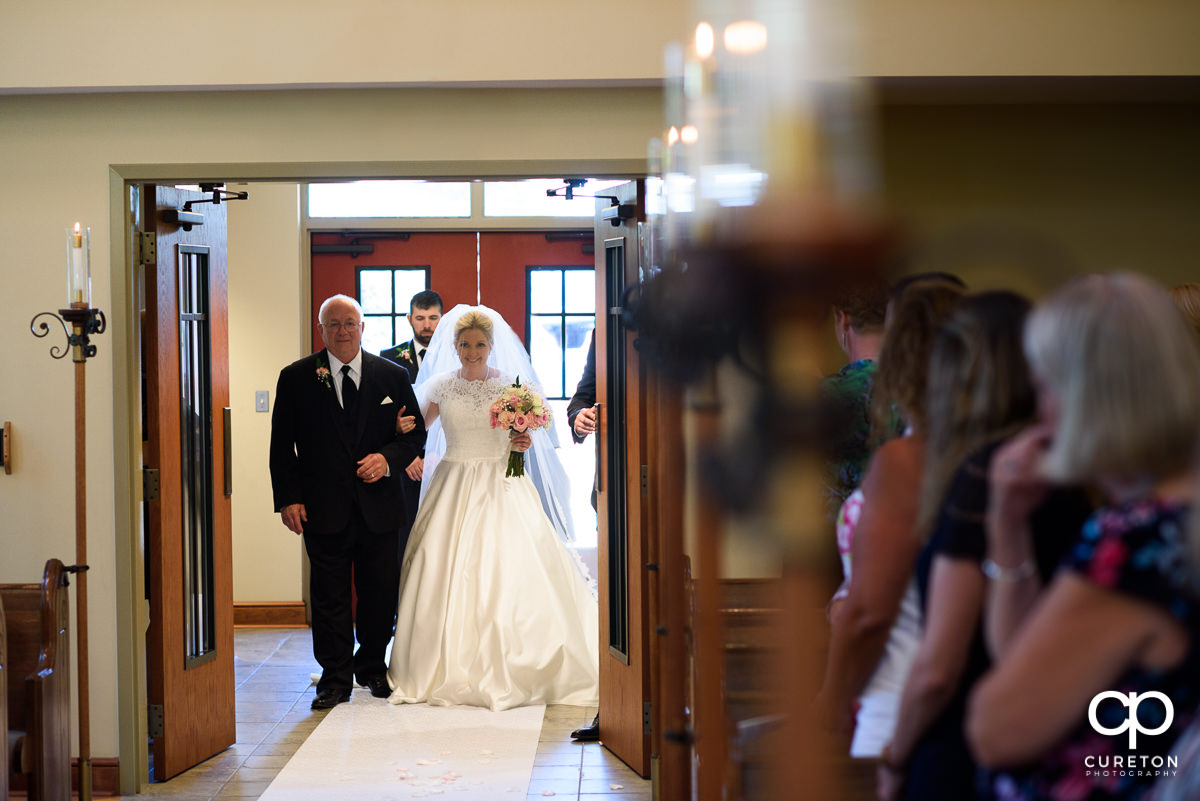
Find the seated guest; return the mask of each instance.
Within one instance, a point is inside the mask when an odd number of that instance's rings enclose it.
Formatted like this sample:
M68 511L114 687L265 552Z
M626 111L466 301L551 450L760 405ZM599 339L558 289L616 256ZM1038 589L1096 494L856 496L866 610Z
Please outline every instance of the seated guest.
M1035 397L1020 339L1030 302L1012 292L987 292L965 298L945 322L934 341L927 380L927 441L921 507L917 530L928 537L917 560L915 572L922 610L921 639L901 697L895 732L879 766L878 798L920 801L968 801L975 798L976 769L963 730L967 692L990 664L981 631L985 578L980 568L987 548L983 523L987 500L987 465L994 450L1003 440L1034 420ZM1091 507L1082 492L1056 491L1034 517L1039 571L1048 577L1071 542Z
M839 549L843 550L844 598L830 605L830 656L818 703L824 724L834 733L852 737L850 756L876 758L891 736L899 695L917 640L918 616L916 593L910 577L920 541L914 532L924 452L925 375L934 334L963 292L945 281L911 285L896 303L882 345L873 401L876 428L886 428L895 408L907 424L906 434L882 444L873 457L860 489L851 494L839 516Z
M968 708L967 738L979 763L996 771L989 782L996 797L1007 799L1141 799L1154 780L1154 770L1126 769L1129 759L1144 767L1162 758L1190 722L1200 696L1200 606L1187 544L1188 517L1195 485L1192 444L1200 427L1200 346L1165 291L1139 275L1090 275L1067 284L1033 310L1025 330L1025 348L1037 389L1041 423L1016 436L992 457L987 525L989 547L987 615L995 666L979 681ZM1055 483L1093 484L1104 496L1105 506L1090 517L1044 592L1037 568L1029 514ZM1133 710L1121 701L1132 693L1143 697ZM1168 703L1145 699L1146 693L1161 694ZM1141 733L1130 731L1131 713Z

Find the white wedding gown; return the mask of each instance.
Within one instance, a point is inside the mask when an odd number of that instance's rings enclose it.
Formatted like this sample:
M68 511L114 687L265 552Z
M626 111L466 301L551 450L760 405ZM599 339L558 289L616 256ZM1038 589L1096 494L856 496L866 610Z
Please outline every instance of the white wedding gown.
M500 710L531 704L595 705L598 699L598 606L572 554L553 529L529 477L504 478L509 448L509 433L489 427L489 406L513 380L502 378L473 381L459 378L456 371L431 378L428 399L438 404L447 450L434 470L411 531L402 566L398 614L388 673L392 703L464 704Z

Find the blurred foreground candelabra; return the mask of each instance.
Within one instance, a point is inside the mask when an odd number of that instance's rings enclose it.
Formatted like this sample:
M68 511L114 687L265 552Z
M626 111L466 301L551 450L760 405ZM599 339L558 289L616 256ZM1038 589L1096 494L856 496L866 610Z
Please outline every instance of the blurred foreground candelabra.
M833 534L824 516L817 395L831 298L849 283L881 271L893 247L893 232L875 203L876 184L867 91L853 76L853 6L843 0L697 0L690 42L667 52L667 130L652 151L653 189L648 189L653 268L628 306L643 359L686 388L689 559L693 583L691 695L667 739L690 748L692 798L789 798L805 787L805 798L839 798L838 764L811 708L823 673L824 607L830 592ZM746 520L783 565L778 601L774 680L764 691L774 714L736 721L729 710L722 625L722 542L730 524ZM766 774L752 780L744 775L745 751L766 740Z
M76 645L78 664L79 793L83 801L92 799L92 777L90 755L90 717L88 644L86 489L86 398L85 367L87 359L96 354L96 346L90 343L90 336L105 332L106 320L102 310L91 307L90 246L90 228L82 229L78 222L67 232L67 269L68 307L54 312L39 312L31 321L31 332L38 338L46 337L52 328L45 318L54 319L62 325L67 342L65 347L53 346L50 351L53 358L60 359L70 353L75 366L75 501L76 563L70 570L76 573Z

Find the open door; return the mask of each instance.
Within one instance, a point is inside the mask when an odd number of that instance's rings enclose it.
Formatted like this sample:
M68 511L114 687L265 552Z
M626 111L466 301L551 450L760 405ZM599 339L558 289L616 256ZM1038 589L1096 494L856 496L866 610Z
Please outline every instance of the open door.
M205 194L148 185L142 189L144 226L157 240L142 242L145 308L142 335L144 501L147 589L150 609L147 685L154 778L163 781L212 756L235 742L231 516L226 229L225 205L204 203ZM183 228L176 213L188 201L202 201L192 211L202 219Z
M599 417L597 476L598 553L600 622L600 738L606 747L642 776L650 774L651 707L648 625L650 607L646 488L643 477L648 475L647 428L649 422L643 372L633 342L635 334L622 325L620 313L626 287L640 280L640 234L644 218L643 182L632 182L604 192L619 199L621 211L632 210L632 216L610 215L606 201L598 201L595 222L595 255L598 316L595 334Z

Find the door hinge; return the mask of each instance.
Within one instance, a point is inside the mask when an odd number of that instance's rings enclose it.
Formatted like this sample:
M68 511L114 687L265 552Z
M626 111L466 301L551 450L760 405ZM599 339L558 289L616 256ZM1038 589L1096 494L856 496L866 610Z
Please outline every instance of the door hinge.
M648 465L641 465L640 481L641 485L641 496L644 498L648 498L649 492L648 484L649 485Z
M165 735L164 722L164 709L163 705L155 704L148 704L148 736L151 738L161 738Z
M140 264L153 264L157 262L156 243L156 232L138 232L138 260Z
M159 500L159 470L155 468L143 468L143 501L150 502Z
M643 702L643 734L652 734L652 704L649 702Z

